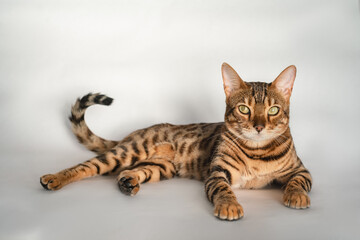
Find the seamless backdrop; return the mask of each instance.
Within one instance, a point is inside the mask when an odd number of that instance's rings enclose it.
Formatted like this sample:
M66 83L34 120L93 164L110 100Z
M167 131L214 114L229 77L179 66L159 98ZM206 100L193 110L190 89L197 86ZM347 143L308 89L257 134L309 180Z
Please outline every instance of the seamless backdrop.
M71 0L56 1L48 0L0 0L0 239L236 239L355 239L359 234L360 216L360 176L359 128L360 106L359 96L360 80L360 21L359 0L321 0L290 1L281 0L223 1L121 0L117 1ZM313 176L312 207L304 212L283 207L281 203L281 191L277 189L251 190L236 190L236 194L245 211L244 219L234 222L219 221L212 216L212 207L205 197L202 183L194 180L178 179L143 185L138 195L132 198L121 195L113 177L99 177L72 184L57 192L47 192L39 185L39 176L72 166L93 156L72 137L67 117L76 98L90 92L102 92L116 99L111 107L96 106L89 109L86 116L87 123L96 134L108 139L120 139L136 129L163 122L178 124L222 121L225 107L220 68L222 62L229 62L245 81L272 81L287 65L295 64L298 70L291 101L291 129L299 155Z

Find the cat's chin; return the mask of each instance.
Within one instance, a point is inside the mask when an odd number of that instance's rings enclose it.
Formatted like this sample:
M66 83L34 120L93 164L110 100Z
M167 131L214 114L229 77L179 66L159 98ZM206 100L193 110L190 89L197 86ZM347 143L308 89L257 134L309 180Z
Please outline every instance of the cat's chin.
M240 137L243 139L247 141L250 141L256 143L263 143L271 141L277 137L270 136L267 134L259 133L261 134L255 133L257 134L244 134Z
M240 139L249 143L249 142L253 142L254 144L265 143L270 141L274 139L274 137L266 133L257 133L242 131L241 133L235 130L230 128L229 130L239 139Z
M248 141L251 141L257 143L267 142L271 139L267 138L261 137L250 137L252 138L247 138Z

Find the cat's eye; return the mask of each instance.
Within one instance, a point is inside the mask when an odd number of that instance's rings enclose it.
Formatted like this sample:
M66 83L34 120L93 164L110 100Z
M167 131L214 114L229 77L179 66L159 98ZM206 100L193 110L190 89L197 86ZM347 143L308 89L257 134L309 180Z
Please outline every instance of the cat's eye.
M239 111L244 114L249 114L250 113L250 109L246 106L244 105L240 105L239 107Z
M268 114L273 116L277 114L279 111L279 107L273 106L275 107L271 107L268 112Z

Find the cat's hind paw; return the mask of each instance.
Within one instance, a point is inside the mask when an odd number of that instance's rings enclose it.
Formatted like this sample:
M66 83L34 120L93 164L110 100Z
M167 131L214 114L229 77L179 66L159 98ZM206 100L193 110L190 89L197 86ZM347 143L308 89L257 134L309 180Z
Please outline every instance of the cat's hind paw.
M244 214L242 206L239 203L235 202L223 202L225 203L221 203L215 204L214 215L218 218L222 220L230 220L228 221L238 220L243 217Z
M290 208L299 209L305 209L309 207L310 207L310 199L306 192L300 191L290 191L292 192L285 193L283 197L283 201L285 205L286 206Z
M40 178L40 182L43 187L47 190L59 190L63 186L59 178L55 175L51 174L46 174L48 175L45 175Z
M139 191L140 187L140 186L136 177L132 177L132 176L127 175L125 176L120 176L118 180L118 185L120 189L121 192L127 195L133 196Z

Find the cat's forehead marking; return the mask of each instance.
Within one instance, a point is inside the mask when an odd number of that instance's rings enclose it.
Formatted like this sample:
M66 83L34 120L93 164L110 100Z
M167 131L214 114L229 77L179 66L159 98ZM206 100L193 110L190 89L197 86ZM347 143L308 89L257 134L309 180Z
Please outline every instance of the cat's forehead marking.
M247 98L244 99L245 104L250 105L251 105L249 99Z
M271 98L270 103L270 105L274 105L276 102L274 98Z
M255 103L264 103L265 97L266 99L269 84L268 83L260 82L249 82L248 85L250 85L252 93L252 97L255 99Z

